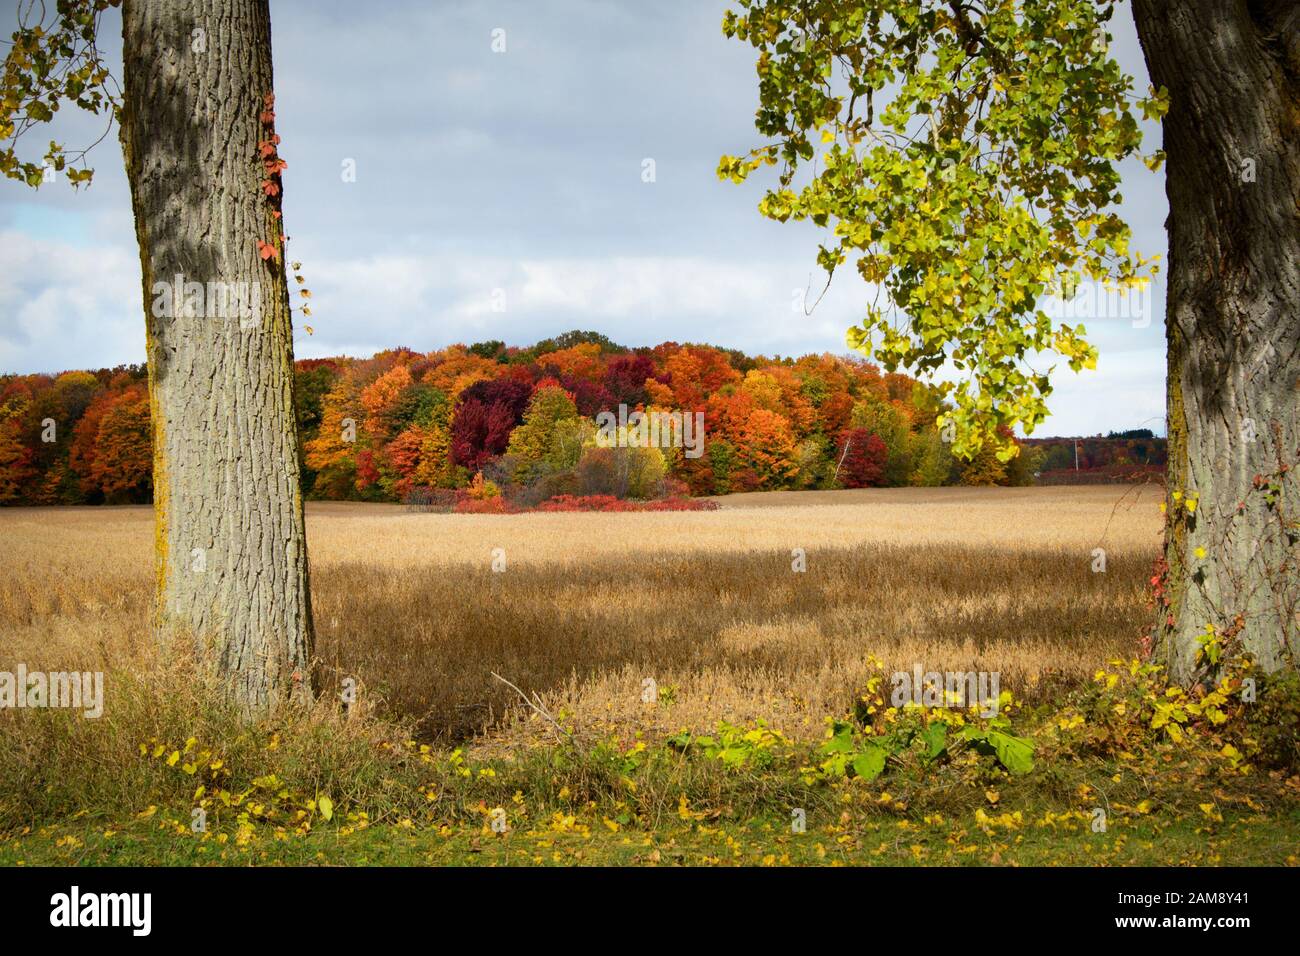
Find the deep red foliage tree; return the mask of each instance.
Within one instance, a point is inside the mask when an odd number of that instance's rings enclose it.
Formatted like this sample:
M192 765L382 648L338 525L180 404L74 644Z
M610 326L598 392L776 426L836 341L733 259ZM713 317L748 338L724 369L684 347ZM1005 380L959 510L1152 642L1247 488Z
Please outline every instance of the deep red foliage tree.
M557 379L561 387L568 391L573 398L579 414L588 417L593 417L603 411L612 411L617 409L617 402L603 384L593 383L589 379L566 373L554 376L555 369L550 368L551 376Z
M641 355L618 356L610 361L604 383L613 405L625 404L632 408L645 404L650 400L645 384L647 380L656 378L656 367L654 362L649 356Z
M533 390L527 383L511 378L503 378L474 384L464 391L454 413L451 426L451 457L453 463L475 471L488 459L505 452L512 429L521 422Z
M865 428L843 430L840 435L838 449L841 458L838 475L840 484L847 488L873 487L883 485L887 458L887 449L883 439Z

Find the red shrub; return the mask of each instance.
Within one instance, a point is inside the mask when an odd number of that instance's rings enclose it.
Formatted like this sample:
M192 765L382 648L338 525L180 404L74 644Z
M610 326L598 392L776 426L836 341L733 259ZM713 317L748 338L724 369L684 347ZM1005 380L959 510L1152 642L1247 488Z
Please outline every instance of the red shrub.
M624 500L611 495L558 495L538 505L535 510L546 512L631 512L654 511L693 511L716 510L717 505L714 501L676 497L649 501Z

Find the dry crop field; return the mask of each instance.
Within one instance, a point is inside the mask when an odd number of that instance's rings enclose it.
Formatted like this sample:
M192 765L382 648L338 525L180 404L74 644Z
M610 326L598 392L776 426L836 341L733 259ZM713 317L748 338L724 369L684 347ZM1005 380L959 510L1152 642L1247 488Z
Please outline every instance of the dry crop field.
M712 512L599 514L443 515L410 513L397 506L313 503L307 508L313 597L324 688L337 688L348 677L385 712L417 720L423 737L490 748L514 745L543 732L541 720L519 720L516 695L490 675L501 674L577 726L621 738L763 718L795 738L816 739L827 714L846 710L873 654L890 669L998 671L1003 688L1031 700L1117 656L1132 656L1137 634L1149 617L1145 587L1159 539L1158 488L1103 487L882 489L731 496ZM0 665L106 671L110 708L114 672L150 655L152 515L149 508L0 509ZM641 699L649 678L664 706L647 707ZM1096 547L1105 550L1105 573L1093 571ZM802 549L807 570L796 572L797 549Z

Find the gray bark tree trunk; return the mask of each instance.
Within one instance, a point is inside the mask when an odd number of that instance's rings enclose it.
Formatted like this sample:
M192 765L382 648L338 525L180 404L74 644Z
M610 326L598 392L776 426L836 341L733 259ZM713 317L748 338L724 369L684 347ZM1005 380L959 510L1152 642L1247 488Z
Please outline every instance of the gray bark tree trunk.
M283 261L278 196L268 197L261 186L268 177L258 145L270 137L264 99L273 89L268 0L126 0L123 11L124 98L121 131L142 264L153 436L156 539L156 624L162 638L191 639L226 681L231 696L248 714L263 714L285 697L310 693L312 627L293 385L291 312ZM280 248L280 258L262 259L258 240Z
M1164 124L1170 215L1167 327L1169 460L1165 548L1168 606L1159 608L1157 653L1184 684L1201 677L1198 636L1210 625L1251 654L1266 670L1294 666L1300 597L1297 541L1300 534L1297 460L1300 455L1300 123L1300 6L1289 0L1134 0L1135 19L1153 84L1168 88L1172 99Z

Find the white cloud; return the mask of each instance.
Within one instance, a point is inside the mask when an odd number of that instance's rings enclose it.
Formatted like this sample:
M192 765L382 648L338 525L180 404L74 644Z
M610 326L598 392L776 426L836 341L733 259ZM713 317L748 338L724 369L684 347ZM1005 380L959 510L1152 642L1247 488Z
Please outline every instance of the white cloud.
M29 372L104 367L143 361L144 336L139 258L124 246L83 246L45 239L36 239L16 231L0 231L0 259L6 263L6 272L0 280L0 369Z
M452 256L431 252L306 264L308 283L313 289L314 350L329 350L336 343L384 337L386 346L402 344L423 350L480 338L502 338L520 345L576 327L592 328L628 345L654 344L673 338L752 348L812 351L841 349L845 320L820 309L811 319L791 307L797 276L781 263L735 263L696 257L577 257L516 259L500 256Z

